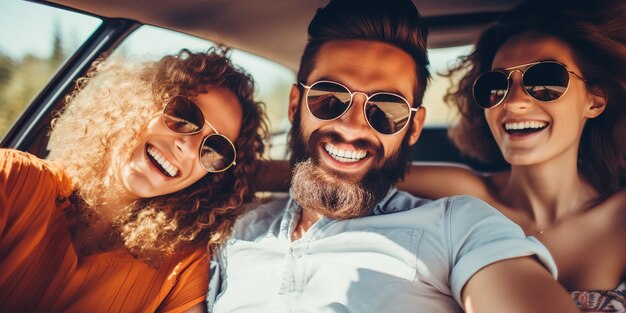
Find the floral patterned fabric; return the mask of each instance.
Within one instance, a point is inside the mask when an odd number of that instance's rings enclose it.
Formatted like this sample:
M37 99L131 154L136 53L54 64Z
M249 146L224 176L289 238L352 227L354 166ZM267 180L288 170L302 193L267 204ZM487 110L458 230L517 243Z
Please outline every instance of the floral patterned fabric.
M581 311L585 313L626 313L626 282L622 282L615 290L602 290L580 291L575 291L570 293L576 304Z

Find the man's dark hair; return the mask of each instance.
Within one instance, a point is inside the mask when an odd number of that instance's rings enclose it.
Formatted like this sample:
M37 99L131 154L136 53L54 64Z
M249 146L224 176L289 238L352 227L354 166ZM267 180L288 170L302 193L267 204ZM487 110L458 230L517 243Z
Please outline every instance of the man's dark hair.
M309 25L308 32L309 38L302 57L297 79L301 82L305 82L315 65L315 59L318 51L324 43L336 40L369 40L383 42L397 47L408 53L416 63L417 83L414 89L414 107L421 103L429 77L427 50L427 30L417 10L411 0L332 0L326 7L319 9Z

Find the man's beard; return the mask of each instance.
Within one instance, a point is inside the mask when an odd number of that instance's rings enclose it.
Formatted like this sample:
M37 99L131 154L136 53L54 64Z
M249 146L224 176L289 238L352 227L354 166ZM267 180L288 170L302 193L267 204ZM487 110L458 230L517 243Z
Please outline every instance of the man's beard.
M364 176L361 180L356 182L349 175L326 168L321 168L317 149L319 141L325 138L334 144L346 142L337 132L316 130L312 132L307 143L304 142L304 137L300 128L300 107L295 115L294 123L290 132L289 144L291 153L290 162L293 173L291 192L294 199L302 208L316 212L324 216L336 219L348 219L370 215L375 207L386 195L389 189L400 179L404 177L408 165L407 161L410 153L407 134L404 139L398 151L389 157L378 167L384 155L383 148L366 139L360 139L350 143L358 149L375 151L374 156L374 165Z

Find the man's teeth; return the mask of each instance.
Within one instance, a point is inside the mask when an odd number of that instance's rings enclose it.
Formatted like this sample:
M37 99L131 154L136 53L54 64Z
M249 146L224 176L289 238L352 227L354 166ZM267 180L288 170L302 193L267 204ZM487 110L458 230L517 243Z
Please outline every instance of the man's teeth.
M341 162L356 162L362 160L367 155L366 151L353 150L349 150L341 149L329 143L327 143L324 148L329 154L333 158Z
M539 129L544 128L546 127L548 123L547 122L537 121L528 121L524 122L515 122L505 123L504 127L505 127L506 130L515 130L534 129Z
M147 150L150 155L155 159L168 174L173 177L177 175L178 169L174 166L155 148L151 146L147 148Z

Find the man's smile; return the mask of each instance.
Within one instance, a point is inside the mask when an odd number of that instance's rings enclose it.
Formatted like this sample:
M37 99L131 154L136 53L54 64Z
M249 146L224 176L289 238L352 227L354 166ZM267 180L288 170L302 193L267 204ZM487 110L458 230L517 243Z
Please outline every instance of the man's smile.
M367 152L363 150L342 149L336 146L331 143L326 143L324 148L331 157L340 162L346 162L350 163L353 162L357 162L365 158L367 154Z

